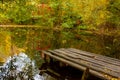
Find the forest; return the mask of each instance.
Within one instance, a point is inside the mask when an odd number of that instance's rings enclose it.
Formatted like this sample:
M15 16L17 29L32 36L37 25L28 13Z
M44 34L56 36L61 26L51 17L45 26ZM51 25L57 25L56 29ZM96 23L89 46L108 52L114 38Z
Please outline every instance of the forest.
M29 46L24 45L28 43L27 37L28 38L33 38L32 34L40 37L37 39L39 37L35 37L32 39L36 39L34 43L35 45L37 41L39 44L42 36L43 38L45 33L47 36L45 39L49 36L50 41L42 40L41 41L50 45L45 44L40 47L42 47L46 45L46 48L56 41L56 40L53 39L56 35L52 34L56 32L58 36L59 35L57 43L62 45L63 42L66 47L69 47L80 41L82 45L78 45L77 48L81 48L83 45L82 49L85 50L110 56L118 58L120 58L119 51L120 44L119 39L120 33L119 29L120 23L120 13L119 15L120 9L120 1L118 0L98 0L100 1L92 0L75 0L77 1L71 0L64 0L66 1L58 0L8 0L1 0L0 3L0 20L1 30L0 34L3 35L4 33L6 39L2 41L8 40L3 44L6 44L6 48L9 45L6 43L10 41L9 38L11 33L15 40L14 42L15 46L22 48L23 48L23 46L29 47ZM95 47L95 50L91 49L84 48L86 44L84 45L84 42L89 44ZM23 28L18 28L14 29L15 26L18 27L15 25L25 25L27 26L22 29ZM98 39L100 38L103 41L99 44L98 40L97 39L98 43L96 43L94 38ZM5 28L5 25L12 25L13 29L11 28ZM76 43L68 43L69 41L70 40ZM31 26L30 25L34 25L33 26L32 28L26 28ZM53 46L54 48L61 47L56 45L57 46ZM99 49L101 48L99 47L103 48L104 45L104 49ZM61 36L65 36L63 38L63 40ZM59 37L61 37L60 39L59 41ZM102 50L102 52L100 51L98 50ZM41 32L39 30L40 28ZM98 37L100 37L99 38L95 38ZM4 43L2 42L0 42L0 43ZM48 33L49 35L46 34ZM53 42L52 39L54 40ZM96 47L98 46L99 48Z
M1 52L5 53L4 52L8 55L9 55L9 48L12 44L13 41L13 45L19 48L27 49L28 46L31 51L35 49L31 49L30 45L34 44L36 48L38 46L42 49L50 48L55 49L53 48L68 47L76 47L76 48L92 52L109 56L117 58L120 58L119 52L120 44L119 40L120 40L120 10L120 1L118 0L98 0L100 1L92 0L75 0L77 1L71 0L64 0L66 1L58 0L1 0L0 3L0 27L1 25L0 31L0 35L2 35L0 43L6 46L1 46ZM9 28L6 28L7 25L12 25L10 26L14 28L7 27ZM75 44L80 43L79 46ZM32 39L34 39L34 42L32 42ZM34 27L29 27L32 25ZM25 26L23 28L22 25L23 25ZM37 46L36 44L40 43ZM21 26L22 28L18 28Z
M39 54L39 51L44 50L52 49L65 48L70 48L70 47L99 54L115 58L120 59L120 0L0 0L0 63L1 63L5 62L8 57L15 54L19 54L20 52L24 52L31 58L29 59L35 60L37 66L39 66L43 63L39 63L40 59L42 61Z

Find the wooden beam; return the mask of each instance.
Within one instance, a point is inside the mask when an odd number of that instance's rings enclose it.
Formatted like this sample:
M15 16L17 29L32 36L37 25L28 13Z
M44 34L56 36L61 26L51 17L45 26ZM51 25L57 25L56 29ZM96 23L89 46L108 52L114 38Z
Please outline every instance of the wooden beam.
M92 61L93 59L92 63L88 61L90 60L91 62L91 59L88 59L85 57L82 56L81 58L79 55L79 59L73 57L76 57L74 56L71 57L71 54L67 53L59 52L57 52L53 50L48 50L48 52L52 53L52 54L62 58L65 59L66 59L74 63L81 65L85 67L89 67L89 68L102 73L115 77L120 77L120 73L119 70L117 72L115 68L115 72L114 69L108 68L110 67L105 67L101 65L95 64L93 58ZM109 65L108 63L107 65ZM117 68L119 69L119 67ZM85 59L84 60L84 58L85 58ZM87 62L86 60L87 59ZM99 61L98 62L99 64Z
M86 68L86 69L83 73L81 80L87 80L87 79L89 75L89 68Z
M68 64L69 65L76 68L80 70L84 70L83 71L87 68L85 67L80 65L72 62L66 59L56 56L51 53L44 51L42 52L52 57L53 58ZM109 79L102 74L101 73L90 69L90 73L94 74L94 75L99 77L100 78L105 79Z

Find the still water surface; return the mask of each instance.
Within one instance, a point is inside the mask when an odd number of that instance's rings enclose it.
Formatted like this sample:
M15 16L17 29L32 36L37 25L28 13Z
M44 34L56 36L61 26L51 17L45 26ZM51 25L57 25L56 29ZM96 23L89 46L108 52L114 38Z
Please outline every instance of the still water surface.
M9 32L10 33L9 36L11 37L10 42L19 48L24 49L26 54L22 53L18 54L18 56L14 55L12 58L8 58L7 60L1 68L0 72L0 76L1 80L4 78L13 77L17 78L19 80L21 77L26 79L30 78L30 80L34 79L35 80L49 80L46 78L52 78L52 80L54 80L55 79L49 76L50 75L44 74L44 79L43 77L38 75L39 73L37 69L41 66L42 62L45 62L41 59L40 52L38 51L43 50L51 49L66 48L70 48L70 47L79 49L91 52L98 54L115 57L120 59L120 54L119 56L120 50L120 39L118 35L113 35L115 36L109 35L101 35L95 34L90 31L84 31L76 29L72 29L58 30L50 29L32 28L0 28L0 32L4 31L4 35L6 31L6 36ZM3 43L1 39L0 43ZM12 78L11 80L13 80ZM10 70L11 69L13 70Z

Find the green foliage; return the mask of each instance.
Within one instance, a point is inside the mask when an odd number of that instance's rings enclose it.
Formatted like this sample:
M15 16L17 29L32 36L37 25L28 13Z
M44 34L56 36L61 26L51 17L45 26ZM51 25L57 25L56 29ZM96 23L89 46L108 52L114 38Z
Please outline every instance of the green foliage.
M61 19L62 15L61 16L62 10L62 1L60 0L53 0L50 4L50 6L53 11L51 15L50 21L51 19L54 27L55 26L59 25L59 27L61 23Z
M78 30L79 29L85 30L89 28L89 27L84 25L82 26L78 26Z
M90 0L92 1L84 0L75 0L77 1L71 0L64 0L66 1L60 0L8 0L4 0L4 2L1 1L0 4L0 24L10 24L10 22L14 24L35 24L44 26L53 27L60 26L64 28L73 28L78 27L81 29L85 27L83 26L89 26L96 27L100 25L105 23L108 24L114 24L118 26L120 25L120 13L119 15L120 9L120 0L109 0L111 1L105 0L101 0L96 2L96 0ZM44 14L39 14L39 11L43 13ZM46 5L40 7L41 4ZM34 15L33 13L34 11ZM46 6L48 7L45 7ZM110 23L107 23L108 22Z
M2 7L2 11L3 11L7 18L8 19L12 22L19 24L25 24L27 20L29 20L30 19L32 14L31 14L33 10L33 6L34 5L30 4L30 0L13 0L15 1L11 1L7 2L7 1L3 3L1 7Z
M118 27L120 27L120 0L110 0L110 5L109 3L108 10L109 10L111 14L109 20L108 19L109 22L114 24Z
M81 16L80 16L75 13L71 13L73 12L68 11L62 18L63 23L62 21L62 27L66 28L70 28L77 27L81 25L82 25L82 23Z
M40 2L45 4L49 2L49 0L40 0Z
M9 22L9 21L5 15L1 13L0 14L0 24L5 24Z
M14 28L11 30L13 36L14 35L13 37L12 35L12 40L16 42L13 43L18 46L17 47L21 48L24 47L26 39L27 31L27 29L26 28L18 29ZM13 32L12 31L13 29Z
M50 24L51 22L54 27L59 26L63 27L64 28L71 28L76 27L82 24L81 16L77 13L73 11L73 4L72 4L68 1L64 1L66 2L59 0L55 0L51 2L50 5L50 6L53 11L51 15L50 13L51 17L47 20L49 20Z

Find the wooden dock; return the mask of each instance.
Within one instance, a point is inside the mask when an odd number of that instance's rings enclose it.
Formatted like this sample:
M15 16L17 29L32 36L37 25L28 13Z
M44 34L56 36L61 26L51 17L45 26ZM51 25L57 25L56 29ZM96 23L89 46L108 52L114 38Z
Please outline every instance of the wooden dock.
M45 59L45 60L49 59L53 59L52 58L57 60L65 64L73 67L84 72L82 78L83 77L87 74L84 74L87 71L89 71L89 73L95 76L105 80L120 80L120 60L118 59L108 57L92 53L76 49L72 48L66 48L68 49L62 48L60 49L50 50L42 51L41 55L42 53L42 55ZM84 80L83 78L82 80Z

